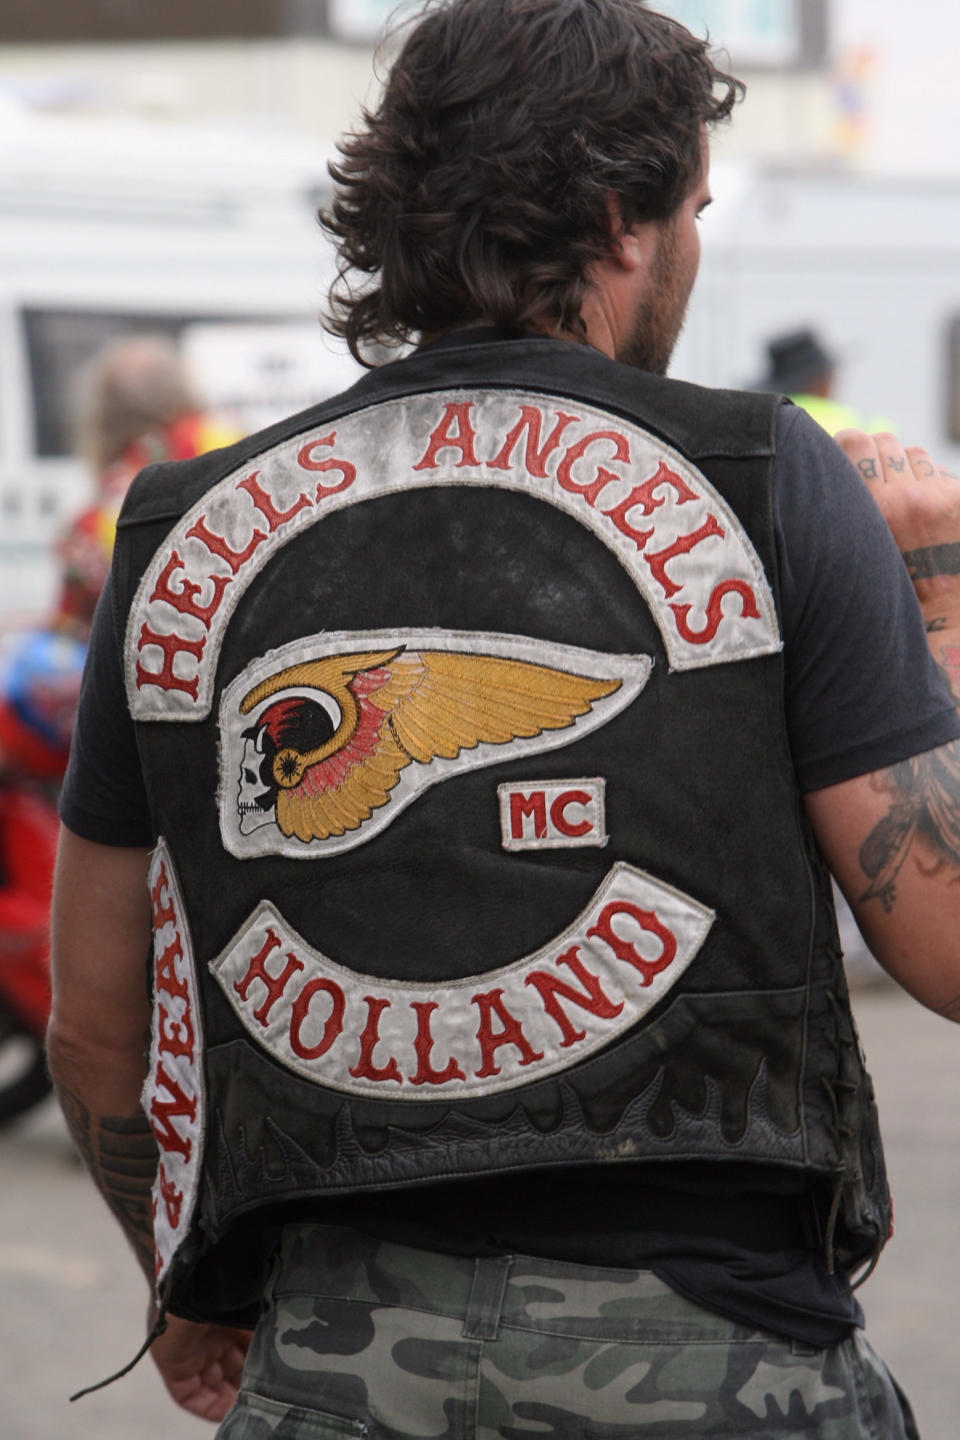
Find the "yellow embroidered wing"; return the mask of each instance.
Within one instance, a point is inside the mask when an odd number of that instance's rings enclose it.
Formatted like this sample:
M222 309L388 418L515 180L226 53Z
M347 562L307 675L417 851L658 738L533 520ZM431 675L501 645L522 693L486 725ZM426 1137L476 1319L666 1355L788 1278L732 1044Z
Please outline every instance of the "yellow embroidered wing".
M332 738L314 751L281 750L274 759L274 773L278 786L277 819L282 832L305 841L336 836L358 828L376 809L386 804L404 769L412 763L427 765L436 758L451 760L481 744L501 745L569 727L599 699L619 690L622 681L576 675L532 662L469 653L434 650L396 650L336 656L292 666L250 692L240 707L245 714L267 698L289 688L318 688L335 699L342 717Z
M577 717L589 711L594 701L619 689L621 682L573 675L534 663L489 656L423 650L398 657L395 677L373 700L390 711L390 728L410 758L425 764L437 756L454 759L463 749L473 749L480 743L506 744L517 738L532 738L546 730L566 729Z

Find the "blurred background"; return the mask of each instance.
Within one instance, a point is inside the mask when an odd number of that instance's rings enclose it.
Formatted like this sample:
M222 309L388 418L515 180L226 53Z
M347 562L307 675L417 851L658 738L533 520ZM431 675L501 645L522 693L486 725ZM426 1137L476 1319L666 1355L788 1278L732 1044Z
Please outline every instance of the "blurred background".
M336 138L376 93L372 48L393 4L380 0L5 0L0 13L0 614L43 611L53 600L58 568L50 547L72 515L91 502L96 480L73 432L77 372L105 342L128 333L158 332L176 339L202 402L244 431L342 387L353 369L315 322L330 276L331 258L313 220ZM955 462L960 458L960 99L954 69L960 21L953 0L919 0L905 25L901 0L662 0L658 7L712 38L748 83L748 98L714 146L714 206L704 218L704 267L672 373L714 385L782 385L797 378L797 362L818 352L833 373L813 383L868 421L879 417ZM767 345L799 336L801 343L772 364Z
M34 625L81 646L110 552L116 508L132 473L148 460L195 452L302 408L350 384L357 368L317 324L334 263L315 221L336 139L378 93L373 49L394 4L387 0L0 0L0 643ZM711 37L749 87L746 101L713 143L713 205L703 218L704 265L671 373L703 384L781 389L798 397L830 430L852 422L897 430L956 467L960 459L960 96L956 75L960 10L954 0L656 0L652 5ZM102 1204L74 1161L50 1099L2 1130L0 1154L0 1340L0 1427L6 1440L44 1440L52 1434L113 1440L208 1433L163 1400L148 1362L118 1388L69 1408L63 1396L125 1361L140 1341L143 1286ZM872 1334L914 1396L926 1440L953 1440L960 1395L953 1340L960 1322L954 1236L960 1180L954 1101L960 1069L953 1029L884 986L846 918L856 1010L877 1084L898 1208L898 1237L864 1294ZM75 693L79 651L34 652L22 664L46 725L55 665L64 716ZM0 1014L0 1088L7 1042L25 1042ZM42 1054L26 1051L24 1078L42 1082ZM60 752L48 735L51 789ZM36 847L52 845L53 809ZM23 856L22 822L8 830ZM37 966L46 963L38 919Z
M353 368L320 333L315 320L329 279L330 259L312 216L327 187L325 164L337 136L376 93L372 48L392 5L384 0L19 0L4 0L0 34L0 612L42 610L52 601L57 566L50 547L71 514L90 502L94 476L74 452L75 376L100 345L125 333L159 332L176 338L202 400L247 430L341 387ZM673 373L715 385L780 382L765 349L770 339L809 331L833 367L833 394L865 417L882 416L952 459L960 454L960 197L955 139L960 106L953 70L958 23L953 0L922 0L906 27L900 0L665 0L659 6L724 47L749 86L748 99L715 147L715 206L705 219L705 265Z

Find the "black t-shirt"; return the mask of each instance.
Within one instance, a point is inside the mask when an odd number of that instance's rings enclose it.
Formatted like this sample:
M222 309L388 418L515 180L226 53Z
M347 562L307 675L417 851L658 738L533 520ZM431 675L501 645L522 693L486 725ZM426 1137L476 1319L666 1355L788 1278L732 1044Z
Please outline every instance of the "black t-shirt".
M315 1204L310 1213L412 1244L460 1253L529 1253L599 1265L649 1268L688 1298L737 1320L821 1346L839 1339L863 1317L845 1276L829 1275L809 1223L813 1212L802 1175L735 1166L736 1173L698 1164L660 1168L623 1165L507 1175ZM890 530L841 450L803 411L787 406L780 414L774 485L774 513L781 580L787 727L800 789L826 787L889 765L960 736L960 719L929 652L921 612ZM96 615L70 764L61 797L61 817L70 830L93 842L146 847L154 841L133 728L126 705L109 585Z

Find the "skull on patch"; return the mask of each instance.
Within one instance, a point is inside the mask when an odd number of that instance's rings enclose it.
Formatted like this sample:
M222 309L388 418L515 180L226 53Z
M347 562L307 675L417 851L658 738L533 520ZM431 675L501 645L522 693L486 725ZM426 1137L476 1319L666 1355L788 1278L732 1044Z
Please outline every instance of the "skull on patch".
M325 744L335 734L341 718L340 708L331 696L315 691L310 696L296 695L288 696L267 706L254 725L241 732L244 743L240 766L237 809L241 834L248 835L267 824L276 824L276 804L280 785L291 783L284 773L285 764L296 765L296 758Z

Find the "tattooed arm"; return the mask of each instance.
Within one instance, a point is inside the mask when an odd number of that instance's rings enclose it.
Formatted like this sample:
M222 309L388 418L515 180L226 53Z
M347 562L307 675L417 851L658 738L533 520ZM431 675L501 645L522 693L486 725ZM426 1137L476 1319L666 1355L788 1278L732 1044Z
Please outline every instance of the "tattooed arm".
M808 813L826 855L877 958L919 1001L960 1023L960 739L913 757L891 767L806 796ZM884 515L901 550L924 614L931 650L956 701L960 704L960 482L917 447L905 450L895 436L872 436L850 431L838 437ZM878 637L877 660L882 663L884 637Z
M156 1144L139 1100L147 1066L148 1029L147 960L151 921L147 887L148 851L93 844L63 829L58 854L52 917L54 1002L47 1042L50 1067L67 1124L94 1181L122 1227L153 1292L154 1263L150 1191L157 1163ZM189 1412L218 1422L235 1400L249 1336L246 1332L169 1317L166 1331L154 1342L151 1352L172 1397Z
M147 987L147 963L150 929L147 883L148 853L144 850L97 846L64 831L59 851L52 918L54 1001L47 1041L49 1063L69 1129L91 1175L120 1224L151 1287L154 1273L150 1190L156 1167L156 1150L150 1127L139 1103L146 1067L150 1017Z

